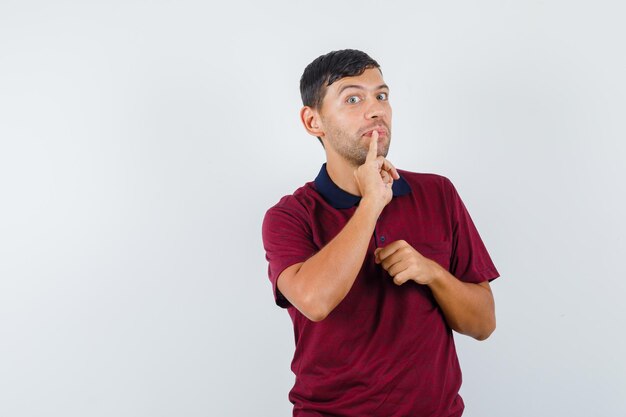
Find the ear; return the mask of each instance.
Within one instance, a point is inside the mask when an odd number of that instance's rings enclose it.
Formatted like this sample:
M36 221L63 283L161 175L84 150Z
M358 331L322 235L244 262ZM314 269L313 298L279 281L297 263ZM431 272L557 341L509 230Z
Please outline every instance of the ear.
M324 129L318 111L308 106L304 106L300 111L300 117L303 124L308 133L314 136L319 137L324 137L325 135Z

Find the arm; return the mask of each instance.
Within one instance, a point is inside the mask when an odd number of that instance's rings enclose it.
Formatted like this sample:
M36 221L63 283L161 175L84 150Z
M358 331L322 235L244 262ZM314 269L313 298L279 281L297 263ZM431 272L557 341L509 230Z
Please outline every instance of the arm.
M495 306L493 297L488 281L478 284L462 282L447 271L436 262L423 256L405 241L395 241L386 246L375 251L376 259L393 278L396 285L401 285L408 280L412 280L422 285L428 285L441 309L448 324L453 330L480 340L486 339L495 330Z
M293 265L283 271L278 278L277 283L278 288L285 297L304 315L312 321L321 321L343 300L350 290L363 263L379 212L378 208L373 205L363 202L357 209L353 216L340 232L323 248L305 262Z
M486 340L496 328L494 299L488 282L483 282L478 284L462 282L437 264L439 271L438 277L429 285L437 302L441 308L450 327L459 333L467 335L479 340Z
M363 263L375 227L376 221L383 208L391 201L393 178L399 178L397 171L383 156L377 156L377 144L378 134L374 133L366 161L353 173L362 196L361 202L352 217L338 234L323 248L305 262L293 265L285 269L278 278L277 285L282 294L304 315L312 321L321 321L343 300L350 290Z

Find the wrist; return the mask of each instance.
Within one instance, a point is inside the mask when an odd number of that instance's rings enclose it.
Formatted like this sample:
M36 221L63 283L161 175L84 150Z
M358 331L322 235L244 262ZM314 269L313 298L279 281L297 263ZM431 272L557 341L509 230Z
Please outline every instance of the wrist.
M363 209L369 212L374 213L378 217L386 205L385 201L378 200L374 198L368 197L362 197L359 203L359 207L363 207Z
M427 284L432 290L439 288L444 285L448 277L448 272L436 262L432 260L428 260L432 263L431 281Z

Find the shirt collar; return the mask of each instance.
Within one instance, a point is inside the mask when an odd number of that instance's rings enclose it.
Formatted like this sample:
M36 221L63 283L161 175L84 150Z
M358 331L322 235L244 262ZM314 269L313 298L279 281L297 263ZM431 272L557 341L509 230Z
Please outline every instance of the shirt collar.
M317 190L324 198L328 202L336 209L344 209L352 207L358 204L361 198L362 197L353 195L339 188L332 180L328 174L326 167L326 163L324 163L321 168L319 173L315 180L315 185ZM411 188L404 178L401 175L398 180L394 180L392 186L393 197L401 196L411 192Z

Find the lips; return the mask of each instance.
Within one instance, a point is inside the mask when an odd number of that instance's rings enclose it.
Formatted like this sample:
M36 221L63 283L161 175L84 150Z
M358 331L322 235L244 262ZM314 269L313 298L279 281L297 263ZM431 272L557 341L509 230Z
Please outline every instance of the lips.
M377 131L379 136L379 137L386 136L387 134L387 129L383 127L374 127L376 128L371 128L364 133L363 136L369 136L371 137L374 131Z

